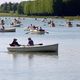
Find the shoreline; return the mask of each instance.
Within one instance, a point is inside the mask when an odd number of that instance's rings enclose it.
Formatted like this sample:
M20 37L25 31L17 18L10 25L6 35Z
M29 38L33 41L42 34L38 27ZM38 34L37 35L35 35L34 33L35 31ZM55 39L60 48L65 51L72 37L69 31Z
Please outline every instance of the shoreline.
M76 19L80 20L80 16L32 16L22 15L10 13L0 13L0 17L23 17L36 18L52 18L63 19L67 19L72 20Z

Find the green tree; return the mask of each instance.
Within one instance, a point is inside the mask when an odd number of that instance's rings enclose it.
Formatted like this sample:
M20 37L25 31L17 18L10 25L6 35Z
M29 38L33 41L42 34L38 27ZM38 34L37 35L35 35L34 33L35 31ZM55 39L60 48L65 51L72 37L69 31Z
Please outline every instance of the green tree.
M23 9L23 8L20 3L17 8L18 15L19 14L24 14Z
M7 8L8 6L8 4L6 3L2 4L1 6L2 10L1 8L2 12L8 12Z
M10 1L8 5L8 10L11 11L12 11L12 3Z
M12 9L14 13L17 11L18 3L14 3L12 6Z

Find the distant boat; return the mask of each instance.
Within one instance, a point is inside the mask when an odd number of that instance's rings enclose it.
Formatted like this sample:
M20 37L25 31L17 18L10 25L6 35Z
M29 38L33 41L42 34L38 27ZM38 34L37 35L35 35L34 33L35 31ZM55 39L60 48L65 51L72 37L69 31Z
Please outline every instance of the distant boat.
M32 27L28 27L27 29L24 30L30 31L28 33L31 33L31 34L44 34L44 33L50 33L41 28L41 27L39 28L38 26L32 26ZM40 28L41 28L41 29Z
M33 34L37 33L35 34L44 34L45 32L45 30L39 31L41 30L31 30L29 31Z
M0 29L0 32L15 32L17 30L14 28L8 28L4 29Z
M15 27L20 27L22 25L20 24L16 24L11 26Z
M80 24L76 24L77 27L80 27Z
M19 46L7 47L8 51L13 52L54 52L58 51L58 44L54 44L50 45L41 45L29 46Z
M41 30L28 28L24 30L30 31L27 33L36 34L41 34L50 33L44 30Z

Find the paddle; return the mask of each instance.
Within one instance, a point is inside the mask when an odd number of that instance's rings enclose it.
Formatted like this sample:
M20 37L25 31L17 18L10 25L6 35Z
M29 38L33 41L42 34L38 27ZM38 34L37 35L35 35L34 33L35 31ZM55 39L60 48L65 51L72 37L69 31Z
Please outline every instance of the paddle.
M32 46L39 45L43 45L43 43L38 43L40 44L35 44ZM27 46L31 46L29 45L22 45L20 46L26 47Z
M27 34L31 33L29 32L25 33Z
M40 44L33 44L36 45L43 45L43 43L38 43Z
M38 45L43 45L43 43L39 43Z

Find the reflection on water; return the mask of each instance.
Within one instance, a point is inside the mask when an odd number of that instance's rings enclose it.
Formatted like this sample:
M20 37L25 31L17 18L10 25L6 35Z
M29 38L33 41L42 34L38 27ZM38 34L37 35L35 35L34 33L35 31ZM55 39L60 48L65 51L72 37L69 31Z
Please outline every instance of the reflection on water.
M12 63L11 61L12 67L12 71L10 72L14 73L11 75L13 76L12 80L18 80L16 79L21 80L27 80L25 79L30 80L38 80L36 79L40 80L38 79L42 80L40 79L44 80L42 79L43 75L44 75L44 78L46 79L48 78L45 78L46 75L43 74L49 73L51 73L47 70L50 70L52 68L53 71L53 62L55 64L57 62L58 58L58 54L55 52L50 52L52 53L48 52L46 53L42 52L32 53L33 52L28 53L30 52L26 53L22 53L8 52L8 56L9 54L12 58ZM9 71L8 73L10 73ZM48 75L50 74L46 74Z
M13 58L14 59L15 59L20 56L27 56L29 59L30 61L33 57L34 59L35 54L37 56L51 56L57 58L58 56L58 52L19 52L21 53L17 52L8 52L8 54L12 54Z

